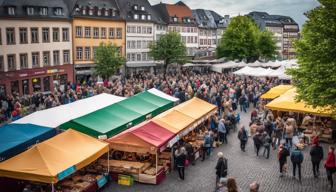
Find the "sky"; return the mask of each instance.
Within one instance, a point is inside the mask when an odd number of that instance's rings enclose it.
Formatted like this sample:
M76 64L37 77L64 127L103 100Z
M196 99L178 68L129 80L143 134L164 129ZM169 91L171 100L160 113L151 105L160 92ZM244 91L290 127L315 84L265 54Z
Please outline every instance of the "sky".
M307 11L319 5L318 0L183 0L184 3L188 5L192 9L196 9L198 8L214 10L221 15L229 15L231 16L244 15L252 11L262 11L267 12L270 14L284 15L292 17L301 27L307 18L303 14ZM165 3L175 3L179 0L149 0L152 5L162 2Z

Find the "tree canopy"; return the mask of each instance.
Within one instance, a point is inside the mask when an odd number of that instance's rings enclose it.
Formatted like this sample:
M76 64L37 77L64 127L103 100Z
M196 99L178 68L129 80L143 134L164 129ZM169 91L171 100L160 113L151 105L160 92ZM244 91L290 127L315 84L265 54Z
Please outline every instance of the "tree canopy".
M182 42L181 37L178 33L174 32L168 32L168 33L161 36L159 40L155 42L150 45L150 56L151 56L156 60L162 60L164 61L164 65L165 73L169 64L174 63L182 64L185 61L186 57L186 47L184 43Z
M96 74L100 75L103 79L109 78L111 76L117 72L118 70L126 61L124 57L121 54L120 48L110 43L106 44L102 42L96 50L95 63L96 63L95 70Z
M217 58L225 57L231 60L242 60L244 59L248 62L253 62L259 58L270 59L274 58L276 48L275 43L272 38L272 34L269 32L261 32L255 23L250 17L246 16L237 16L232 19L229 25L223 34L221 41L217 48Z
M336 0L319 0L320 6L317 7L305 14L308 19L304 25L301 35L301 39L295 43L295 45L299 66L299 68L289 70L289 74L292 75L293 81L297 87L298 95L297 99L305 101L306 103L315 107L331 107L335 115L336 109L336 43Z

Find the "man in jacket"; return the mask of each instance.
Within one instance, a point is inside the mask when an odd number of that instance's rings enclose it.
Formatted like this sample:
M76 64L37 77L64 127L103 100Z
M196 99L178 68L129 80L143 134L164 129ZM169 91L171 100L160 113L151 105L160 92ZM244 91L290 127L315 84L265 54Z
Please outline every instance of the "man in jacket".
M319 175L319 167L320 163L323 158L323 148L318 144L318 140L314 140L312 144L314 144L313 145L310 151L311 158L313 170L314 177L317 178Z
M223 178L227 176L227 172L228 166L227 160L224 156L222 152L220 152L217 154L218 158L217 164L215 168L216 170L216 188L221 178Z
M242 126L238 133L238 138L240 141L240 147L243 152L245 152L245 146L247 142L248 138L248 135L246 130L244 126Z
M291 159L293 167L293 177L295 177L296 172L296 168L298 168L299 180L300 182L301 180L301 164L303 161L303 155L301 151L300 151L298 147L296 147L291 153Z
M206 153L209 157L210 154L211 144L211 139L210 135L208 131L206 131L205 134L203 142L202 153L202 161L206 160L205 159Z
M280 177L284 176L283 175L284 170L284 166L287 162L287 156L289 156L289 152L287 148L283 146L285 145L282 144L279 146L278 157L280 168Z
M226 132L227 134L226 128L224 123L224 119L221 119L219 123L218 128L219 140L222 144L223 143L225 142L227 145L228 141L227 143L227 137Z
M269 159L270 149L272 141L271 137L269 136L267 132L264 132L264 144L263 142L264 148L263 155L264 157L266 152L266 159Z

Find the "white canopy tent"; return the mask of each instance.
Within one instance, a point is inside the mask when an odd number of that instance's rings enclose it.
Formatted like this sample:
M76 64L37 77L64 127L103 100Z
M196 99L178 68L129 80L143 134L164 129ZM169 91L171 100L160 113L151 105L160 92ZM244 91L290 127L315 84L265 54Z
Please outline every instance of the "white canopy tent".
M254 68L247 66L243 67L242 69L238 69L240 70L234 72L235 75L246 75L250 74L253 69L254 71Z
M94 96L71 103L40 111L35 112L22 118L18 120L13 122L14 123L24 124L28 123L43 126L55 128L59 126L64 123L76 118L80 117L108 106L123 100L126 98L104 93L103 93L98 95Z
M179 99L169 95L157 89L153 88L151 89L149 89L148 92L150 92L150 93L160 97L174 102L175 103L176 103L180 100Z

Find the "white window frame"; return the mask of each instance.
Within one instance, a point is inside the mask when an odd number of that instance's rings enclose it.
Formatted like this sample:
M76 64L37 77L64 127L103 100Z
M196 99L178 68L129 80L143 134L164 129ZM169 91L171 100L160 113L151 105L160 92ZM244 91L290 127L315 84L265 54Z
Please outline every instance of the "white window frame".
M8 14L11 15L15 15L15 7L8 7Z
M27 7L27 15L34 15L34 7Z

